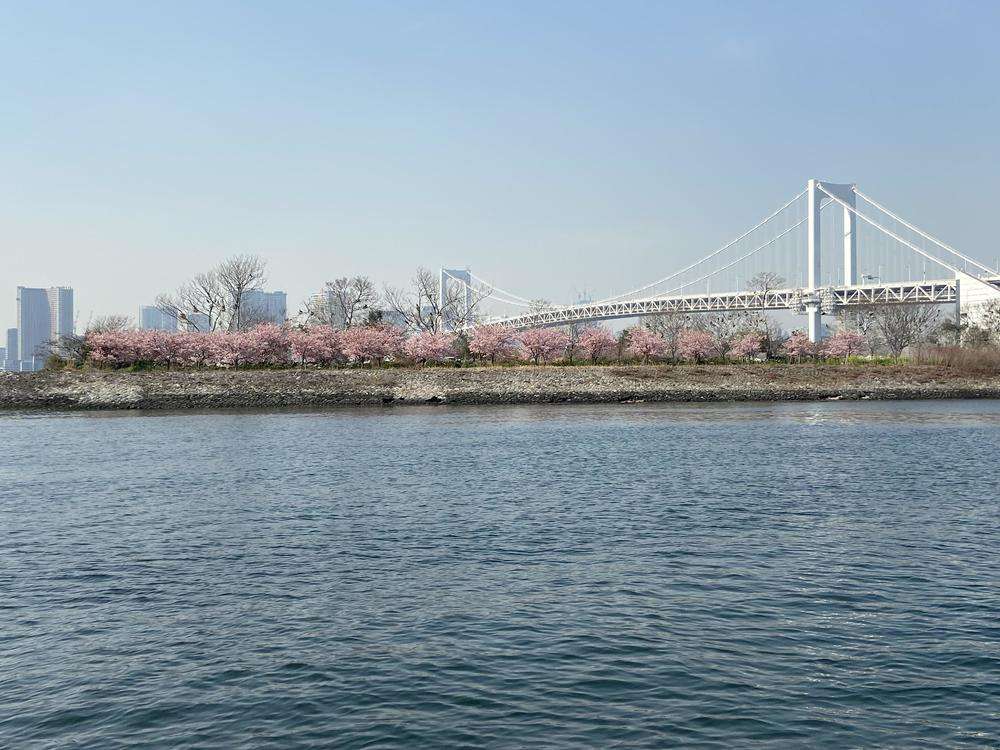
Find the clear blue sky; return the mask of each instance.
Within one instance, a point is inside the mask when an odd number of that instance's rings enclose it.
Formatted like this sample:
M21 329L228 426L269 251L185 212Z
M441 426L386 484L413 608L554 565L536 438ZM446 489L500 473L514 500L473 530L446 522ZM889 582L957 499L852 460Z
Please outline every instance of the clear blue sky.
M0 295L0 325L13 325L16 285L74 285L80 324L92 313L127 312L229 254L254 251L270 259L271 287L287 290L291 307L328 278L361 272L398 285L418 266L461 265L522 294L560 300L585 287L604 295L658 277L736 234L801 189L809 176L853 182L961 248L987 259L1000 254L991 225L998 199L999 2L682 2L356 2L172 2L4 2L0 8Z

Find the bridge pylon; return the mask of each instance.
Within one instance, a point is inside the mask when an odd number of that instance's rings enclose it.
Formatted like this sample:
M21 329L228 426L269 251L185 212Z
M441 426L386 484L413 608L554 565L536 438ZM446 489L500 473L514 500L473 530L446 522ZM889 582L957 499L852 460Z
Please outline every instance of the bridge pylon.
M820 300L822 282L821 269L821 207L823 195L819 185L848 205L842 208L844 232L843 241L843 285L849 287L857 286L858 274L857 219L852 209L856 206L855 184L832 183L810 178L807 184L807 277L805 313L810 341L817 342L823 338L823 306Z

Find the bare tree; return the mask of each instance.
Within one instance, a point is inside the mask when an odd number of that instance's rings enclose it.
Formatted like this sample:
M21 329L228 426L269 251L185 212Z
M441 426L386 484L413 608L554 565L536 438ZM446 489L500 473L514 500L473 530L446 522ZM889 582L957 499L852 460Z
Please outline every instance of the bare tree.
M179 327L205 332L229 328L227 315L226 294L215 269L205 273L198 274L189 281L180 286L174 294L162 294L156 298L156 306L161 312L177 321Z
M244 309L246 293L251 290L261 288L266 281L266 262L257 255L237 255L222 262L215 270L219 283L225 294L230 312L228 330L240 330L244 328L244 314L248 317L247 324L254 324L259 321L248 320L252 316Z
M339 278L325 284L323 291L306 302L306 312L311 323L346 329L355 325L368 323L372 314L377 312L379 301L379 293L370 278L365 276Z
M256 313L245 303L247 292L261 287L266 281L266 262L257 255L239 255L224 261L210 271L198 274L183 284L174 293L158 295L156 305L161 312L177 321L180 327L206 332L217 330L237 330L259 322L260 315Z
M893 357L898 358L906 347L925 341L941 315L937 306L906 305L893 305L873 308L875 329Z
M532 299L528 304L527 314L537 314L548 311L553 309L553 305L551 301L543 298Z
M710 333L714 341L715 355L720 357L725 355L729 349L729 345L737 336L752 329L751 323L747 313L740 311L730 311L702 315L697 322L697 327Z
M467 289L462 283L448 284L444 301L440 299L440 280L427 268L418 268L407 289L399 289L386 285L382 293L389 309L396 314L405 327L413 331L440 331L445 325L456 329L479 321L478 310L482 302L490 296L490 289L475 287Z
M779 289L785 288L787 284L786 279L777 273L765 271L757 274L748 281L748 288L750 291L766 293Z
M991 340L995 343L1000 343L1000 300L994 299L983 304L982 308L979 312L979 325L986 331Z
M665 354L672 360L676 361L680 334L686 329L692 326L692 317L685 313L675 310L669 312L648 316L644 319L643 323L646 328L661 337L667 343Z
M882 347L881 335L877 324L879 308L870 306L862 306L843 309L837 313L838 327L861 334L864 340L870 356L876 356Z
M116 332L129 330L134 327L131 318L125 315L113 315L99 316L91 321L88 325L86 329L88 333L93 333Z

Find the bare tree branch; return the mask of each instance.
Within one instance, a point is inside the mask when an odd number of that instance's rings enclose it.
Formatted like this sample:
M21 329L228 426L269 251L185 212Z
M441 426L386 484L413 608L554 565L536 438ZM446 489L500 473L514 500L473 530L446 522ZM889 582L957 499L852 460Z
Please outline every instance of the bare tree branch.
M480 318L478 311L481 304L493 292L487 287L467 287L462 281L448 284L443 306L440 297L440 285L438 277L426 268L418 268L407 289L400 289L389 286L384 287L383 294L388 308L396 314L405 327L413 331L440 331L445 327L458 328L476 323Z

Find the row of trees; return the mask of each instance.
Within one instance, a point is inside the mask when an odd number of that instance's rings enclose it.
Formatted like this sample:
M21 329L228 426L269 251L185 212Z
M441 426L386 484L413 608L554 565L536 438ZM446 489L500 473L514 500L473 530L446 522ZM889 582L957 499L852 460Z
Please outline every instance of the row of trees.
M440 332L445 320L453 329L477 322L482 302L491 295L491 289L480 284L468 289L458 283L449 285L442 297L439 278L428 269L419 267L408 285L400 288L385 284L380 290L368 276L341 277L325 283L319 292L304 301L294 318L299 324L328 326L338 329L376 325L388 316L409 332ZM197 274L172 292L159 295L156 300L157 309L177 322L180 329L205 332L249 330L265 321L265 314L248 303L248 292L263 288L267 281L267 263L257 255L239 255L228 259L206 272Z
M633 327L617 336L605 327L588 327L574 340L566 330L547 328L516 332L502 326L488 325L475 327L467 337L428 330L406 336L400 328L382 324L338 330L326 325L293 327L262 324L245 331L199 333L128 330L108 330L92 332L85 337L77 360L114 368L136 366L236 368L241 367L277 367L291 365L381 364L389 359L417 364L438 363L454 358L469 358L492 363L519 360L537 364L581 360L595 362L630 359L648 362L665 358L669 346L663 337L646 327ZM781 355L793 361L810 357L847 358L863 351L864 339L859 333L843 330L817 348L800 332L793 333L782 345ZM718 343L708 331L688 328L679 334L675 359L696 363L718 358ZM723 356L731 360L751 360L764 354L764 338L759 333L748 333L733 341Z
M838 331L822 348L811 347L804 336L786 333L774 319L761 311L701 314L670 313L645 318L640 326L616 336L594 324L575 324L559 329L540 329L512 337L506 329L481 326L472 335L455 338L441 333L444 321L455 327L477 324L482 303L491 296L489 287L469 289L458 283L449 285L442 296L438 276L419 268L407 288L379 287L367 276L344 277L325 283L322 292L305 301L295 318L296 325L286 329L288 360L302 362L372 361L386 357L407 357L415 361L436 361L450 356L477 357L490 362L521 358L537 362L638 358L642 360L701 361L716 359L837 357L855 354L900 356L907 347L923 343L976 346L1000 343L1000 305L989 306L975 326L942 319L940 308L929 306L892 306L850 309L839 316ZM117 333L124 349L112 352L105 363L145 361L199 365L268 364L254 353L262 330L276 336L271 328L261 328L262 316L246 303L248 292L266 283L266 265L260 257L236 256L189 280L173 293L157 299L159 309L180 322L182 330L231 336L207 340L132 331L129 319L113 316L95 321L85 337L70 337L56 349L63 357L79 361L86 357L87 339L102 341L96 334ZM784 278L764 272L750 281L750 289L765 294L786 285ZM374 331L390 338L381 356L374 345L357 353L345 353L344 343L357 339L371 343L379 338ZM435 349L413 353L403 347L430 346L431 338L418 334L435 334ZM150 356L139 357L128 352L142 351ZM383 325L390 319L398 328ZM850 341L849 354L841 350Z

